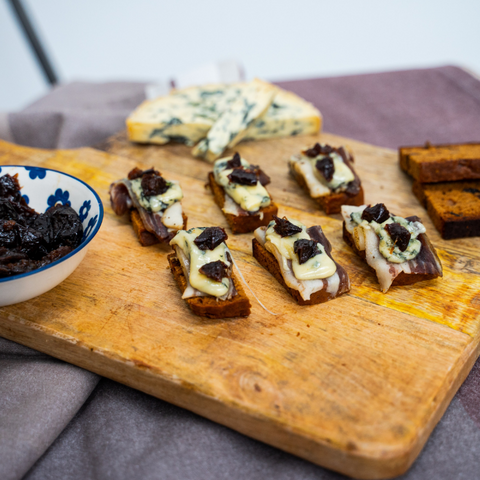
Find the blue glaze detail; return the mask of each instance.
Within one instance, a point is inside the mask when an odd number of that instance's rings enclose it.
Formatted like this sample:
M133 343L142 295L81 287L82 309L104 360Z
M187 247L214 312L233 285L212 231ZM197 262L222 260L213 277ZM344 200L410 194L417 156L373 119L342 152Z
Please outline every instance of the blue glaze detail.
M25 201L28 206L29 203L29 197L26 195L22 195L22 197Z
M86 200L83 204L79 211L79 217L82 223L86 219L91 208L91 202L90 200Z
M29 171L29 177L32 179L36 179L37 177L40 179L44 179L46 175L46 169L38 167L25 167L25 170Z
M89 220L87 227L84 230L84 232L82 240L83 241L86 239L95 226L95 223L96 225L98 219L98 215L94 215L96 216L92 218Z
M57 189L54 195L50 195L48 198L47 203L48 204L47 211L50 207L51 208L57 204L57 203L61 203L64 205L71 206L71 202L69 200L69 193L67 190L63 191L61 189Z

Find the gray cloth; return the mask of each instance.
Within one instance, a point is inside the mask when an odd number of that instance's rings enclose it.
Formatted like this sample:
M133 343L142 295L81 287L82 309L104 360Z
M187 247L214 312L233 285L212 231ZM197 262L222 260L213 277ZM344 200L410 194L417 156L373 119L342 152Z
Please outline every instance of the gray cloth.
M182 409L147 395L7 341L0 339L0 480L16 480L23 477L38 480L129 479L133 478L152 479L339 479L344 477L251 439ZM326 131L393 148L407 144L479 140L480 124L480 81L462 70L452 66L432 69L286 82L280 84L313 102L324 114ZM125 115L143 99L143 83L119 83L105 84L76 83L60 87L23 111L9 116L9 127L16 143L47 148L67 148L98 143L123 127ZM424 450L404 479L421 480L428 478L442 480L479 478L480 430L480 361L474 368L430 438Z

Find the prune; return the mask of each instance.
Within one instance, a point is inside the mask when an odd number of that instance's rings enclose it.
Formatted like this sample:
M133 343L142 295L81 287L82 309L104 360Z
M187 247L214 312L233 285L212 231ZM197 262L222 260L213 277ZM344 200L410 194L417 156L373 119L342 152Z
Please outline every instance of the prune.
M80 244L83 234L83 227L77 214L71 207L64 205L57 205L47 211L44 215L49 215L51 219L52 224L53 238L50 245L55 249L61 246L69 246L74 248Z
M259 182L264 186L268 185L271 181L270 177L258 166L256 165L250 165L250 170L254 171L256 175Z
M17 226L16 222L12 220L4 220L6 221L0 220L0 247L13 248L17 246L17 233L16 235Z
M167 183L164 178L155 172L156 173L147 173L142 176L141 186L143 191L144 196L149 196L160 195L166 192L169 187Z
M44 240L42 234L37 230L28 226L23 226L16 223L16 227L17 243L20 248L21 252L25 253L31 258L35 260L39 260L49 252L44 244Z
M4 198L0 198L0 219L5 220L13 220L17 221L19 216L15 207L15 204L8 199Z
M302 229L292 223L285 217L282 219L276 216L273 216L275 223L274 229L276 233L282 237L291 236L298 233L302 231Z
M234 183L248 186L252 186L256 185L258 180L256 172L250 170L246 170L240 167L241 168L235 168L228 176L229 180Z
M373 206L370 206L364 209L361 216L362 220L366 220L368 222L374 221L378 223L382 223L386 221L390 217L390 213L386 207L382 202Z
M228 169L233 169L241 166L241 158L237 151L232 158L232 159L227 162L226 167Z
M20 260L27 259L28 257L25 253L13 252L5 248L2 248L0 254L0 265L4 265L12 263L17 262Z
M151 174L151 173L159 175L161 174L153 168L153 167L144 171L137 167L136 167L130 171L128 175L128 180L133 180L141 177L146 174Z
M335 149L329 145L325 145L323 146L318 143L316 143L313 147L304 151L304 154L309 157L314 158L321 154L325 155L329 155L335 151Z
M33 219L38 215L35 211L26 205L19 203L15 201L10 198L0 198L0 219L7 220L14 220L24 225ZM22 197L22 202L25 200Z
M0 193L6 194L0 197L0 277L15 275L34 270L48 264L69 253L81 243L83 232L82 224L77 214L72 208L65 205L56 205L43 214L39 214L29 207L20 194L20 187L15 177L6 176L0 177ZM18 189L15 193L11 191L14 187Z
M227 277L227 272L228 268L226 264L219 260L217 261L211 262L202 266L198 271L214 281L221 282L222 278Z
M320 172L324 177L327 182L330 182L333 178L333 177L335 170L334 163L331 157L326 157L322 159L317 161L315 165L317 170L321 171Z
M386 224L385 228L388 233L392 239L394 243L399 249L400 251L404 252L408 247L411 237L411 233L404 227L398 223Z
M4 174L0 179L0 197L7 198L11 198L15 201L20 201L21 197L19 183L18 185L17 175L13 176L13 177L8 174Z
M298 256L299 260L299 264L303 264L307 262L311 258L312 258L322 252L318 248L318 244L313 240L304 239L300 239L294 242L294 251Z
M223 228L219 227L207 227L194 241L198 248L202 250L213 250L228 238L228 236Z

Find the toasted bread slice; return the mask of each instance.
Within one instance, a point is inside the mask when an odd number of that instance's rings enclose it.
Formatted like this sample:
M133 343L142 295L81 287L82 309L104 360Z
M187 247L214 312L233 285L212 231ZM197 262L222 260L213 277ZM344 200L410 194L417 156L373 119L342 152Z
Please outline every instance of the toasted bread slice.
M133 228L142 246L150 246L161 242L153 233L146 230L142 221L140 215L136 209L132 209L130 212L130 219L132 223ZM182 212L183 224L182 229L186 229L188 217ZM168 243L171 239L169 236L163 243ZM172 232L172 237L174 234Z
M444 239L451 239L469 237L480 236L480 181L465 181L463 182L447 182L431 184L423 184L419 182L414 182L412 190L416 196L426 209L436 228Z
M417 181L423 183L432 183L480 179L480 143L451 144L439 145L432 145L427 142L424 146L399 147L399 160L401 168Z
M251 306L249 300L236 276L232 272L232 278L237 293L231 300L218 300L212 296L193 297L185 299L193 313L199 316L218 319L222 318L245 317L249 315ZM180 290L183 293L187 287L187 282L180 262L175 253L167 255L171 271Z
M268 206L260 209L253 216L247 213L243 215L236 215L229 213L223 212L231 229L234 234L246 233L254 231L258 227L268 225L273 220L273 216L278 213L278 208L273 202ZM209 172L209 185L214 196L215 203L223 210L225 203L225 192L222 186L218 185L215 181L215 178L213 172Z

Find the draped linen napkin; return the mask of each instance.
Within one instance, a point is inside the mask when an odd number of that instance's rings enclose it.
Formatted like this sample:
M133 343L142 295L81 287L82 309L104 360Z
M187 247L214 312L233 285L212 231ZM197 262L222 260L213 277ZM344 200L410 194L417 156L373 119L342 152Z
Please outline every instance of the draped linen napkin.
M345 477L258 442L180 408L4 339L0 339L0 480L16 480L23 477L30 480L141 479L341 479ZM428 69L284 82L279 85L300 95L315 104L325 117L325 131L390 148L406 145L447 142L480 141L480 81L465 71L454 66ZM95 144L124 128L124 121L129 112L143 100L145 83L115 82L103 84L77 82L56 88L51 93L20 112L0 116L0 137L24 145L46 148L72 148ZM411 469L400 478L411 480L435 479L442 480L479 478L480 432L480 362L477 362Z

